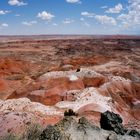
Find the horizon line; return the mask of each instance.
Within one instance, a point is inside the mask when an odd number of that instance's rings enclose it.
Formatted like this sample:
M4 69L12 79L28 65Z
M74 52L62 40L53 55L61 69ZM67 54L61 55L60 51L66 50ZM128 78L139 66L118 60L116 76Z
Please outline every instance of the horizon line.
M4 35L0 34L0 37L5 36L140 36L140 34L6 34Z

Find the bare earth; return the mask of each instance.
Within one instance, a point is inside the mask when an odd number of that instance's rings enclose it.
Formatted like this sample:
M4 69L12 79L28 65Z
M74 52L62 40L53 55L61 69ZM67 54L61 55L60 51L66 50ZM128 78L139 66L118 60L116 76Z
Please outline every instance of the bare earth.
M28 126L34 123L38 123L44 127L49 124L54 124L63 118L64 111L68 109L72 109L78 114L77 119L83 116L87 118L91 122L99 127L100 113L109 110L122 115L124 125L129 128L140 129L140 52L140 36L59 36L55 36L15 36L11 37L5 36L0 36L0 113L0 136L6 135L8 133L22 133L26 128Z

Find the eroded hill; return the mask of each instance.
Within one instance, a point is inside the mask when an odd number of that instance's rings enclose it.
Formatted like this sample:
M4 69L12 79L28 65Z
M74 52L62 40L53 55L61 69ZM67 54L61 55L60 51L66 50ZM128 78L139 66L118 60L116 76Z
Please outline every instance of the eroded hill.
M87 118L90 122L99 126L100 114L108 110L120 114L123 119L125 127L139 129L140 123L140 115L139 117L140 109L140 38L117 38L113 37L108 38L80 37L79 38L51 39L44 39L34 40L24 39L0 41L0 118L0 135L4 135L7 133L17 133L22 132L33 123L39 123L44 127L49 124L54 124L63 118L64 111L68 109L73 109L78 114L77 119L83 117ZM15 123L17 124L15 128Z

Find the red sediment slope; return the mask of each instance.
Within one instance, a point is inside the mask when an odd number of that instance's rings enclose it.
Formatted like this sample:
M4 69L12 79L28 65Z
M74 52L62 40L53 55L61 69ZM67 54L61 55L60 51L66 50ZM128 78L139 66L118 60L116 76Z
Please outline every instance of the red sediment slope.
M36 122L42 125L43 127L49 124L54 124L63 118L63 114L65 110L70 109L74 110L78 114L77 118L84 116L91 122L99 126L100 113L109 110L114 112L120 114L123 119L123 123L128 127L132 127L139 128L140 120L140 56L140 38L135 36L103 36L99 37L91 36L52 36L48 37L44 36L32 36L28 38L23 36L21 37L0 37L0 63L0 130L0 136L10 132L18 133L26 130L26 127ZM16 123L18 127L14 127Z

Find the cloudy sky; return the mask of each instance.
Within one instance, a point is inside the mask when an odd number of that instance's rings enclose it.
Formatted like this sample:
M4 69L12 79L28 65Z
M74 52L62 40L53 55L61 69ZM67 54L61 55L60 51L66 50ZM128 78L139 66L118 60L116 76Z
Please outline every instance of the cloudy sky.
M24 34L22 35L29 34L119 34L140 35L140 0L0 0L0 35L1 35Z

